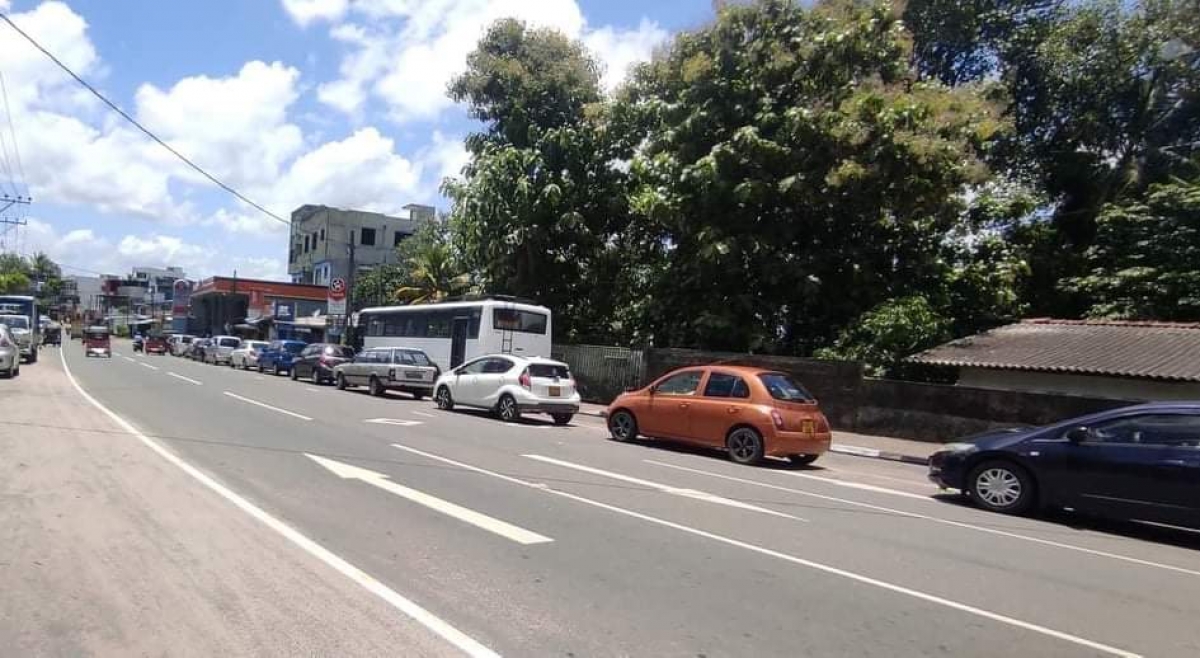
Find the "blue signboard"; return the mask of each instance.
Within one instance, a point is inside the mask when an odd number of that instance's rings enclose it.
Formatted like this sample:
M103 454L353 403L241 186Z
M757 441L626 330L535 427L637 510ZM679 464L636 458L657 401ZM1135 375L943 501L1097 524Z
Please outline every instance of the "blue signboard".
M290 321L294 320L294 308L292 302L277 302L274 303L274 315L275 319L283 321Z

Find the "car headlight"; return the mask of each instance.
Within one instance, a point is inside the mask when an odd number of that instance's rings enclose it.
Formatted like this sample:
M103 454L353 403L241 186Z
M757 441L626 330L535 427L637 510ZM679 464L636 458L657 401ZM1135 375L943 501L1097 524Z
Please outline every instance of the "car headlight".
M941 451L955 453L970 452L978 449L977 445L972 443L959 442L944 444Z

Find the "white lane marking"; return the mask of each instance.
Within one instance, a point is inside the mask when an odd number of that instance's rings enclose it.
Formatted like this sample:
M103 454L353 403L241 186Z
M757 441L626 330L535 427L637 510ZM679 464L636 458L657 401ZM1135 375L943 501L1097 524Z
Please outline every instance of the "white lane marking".
M523 545L539 544L553 542L551 538L545 536L495 518L391 481L385 474L308 453L303 453L308 457L342 479L359 480L426 507Z
M928 495L917 494L863 483L859 483L839 480L790 471L787 471L786 474L791 476L818 481L845 487L903 497L930 502L936 502Z
M128 361L132 363L136 363L136 360L130 357L126 356L125 356L121 358L123 358Z
M305 387L305 390L311 392L321 392L321 390L317 388L313 387Z
M264 378L266 377L261 376L255 376L255 380L261 381L266 379Z
M224 395L228 396L253 405L307 421L311 421L312 418L293 412L251 399L236 394L228 391L223 391Z
M113 351L113 355L116 356L122 356L122 353Z
M146 368L157 371L159 368L150 364L142 362L139 362L139 365Z
M74 387L85 399L119 426L166 460L238 508L280 535L302 550L325 564L439 636L469 656L476 658L500 658L498 654L414 602L405 597L318 543L276 518L174 454L162 445L143 434L130 423L87 393L71 373L63 351L60 355L65 373Z
M402 419L380 418L363 420L366 423L391 425L400 426L414 426L423 424L423 421L406 420Z
M582 503L740 548L893 592L1062 640L1123 658L1142 658L1139 654L976 607L839 568L805 559L732 538L676 523L552 488L542 483L532 483L398 444L391 444L397 448L507 481L537 489Z
M630 476L540 455L524 454L523 457L551 464L618 480L668 493L702 501L804 522L808 520L784 513L719 496L706 492L684 488L679 488Z
M1145 566L1167 570L1194 576L1200 576L1199 571L1108 552L1020 534L887 507L775 485L677 465L653 460L642 460L647 463L673 469L762 487L869 509L976 531L980 532L1083 553Z
M437 417L433 414L428 413L419 411L413 411L412 414L420 416L430 418L434 418Z
M190 383L196 385L201 385L203 383L199 381L170 371L166 374L173 377Z

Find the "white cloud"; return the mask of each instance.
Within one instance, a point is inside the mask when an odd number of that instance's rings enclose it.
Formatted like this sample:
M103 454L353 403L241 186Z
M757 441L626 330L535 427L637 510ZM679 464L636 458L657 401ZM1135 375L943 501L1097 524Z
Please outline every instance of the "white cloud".
M283 164L303 148L303 135L299 127L287 121L287 111L299 95L296 86L299 72L278 62L266 64L257 60L245 64L236 75L224 78L201 76L183 78L165 92L150 84L143 84L136 92L137 116L142 123L194 162L227 183L237 187L270 181ZM204 181L203 177L178 164L177 173L196 182ZM178 163L168 153L159 151L164 165Z
M115 241L100 235L91 229L75 229L60 235L50 222L30 218L25 237L27 253L44 252L63 266L66 274L101 274L126 275L135 266L163 267L170 266L182 266L190 278L198 279L214 275L231 275L235 269L240 277L270 279L286 279L286 263L281 259L267 257L237 256L230 257L215 247L190 243L180 237L158 233L147 235L126 235Z
M338 79L321 85L317 97L327 105L356 117L372 94L385 103L396 122L434 118L452 104L445 91L450 80L465 68L466 57L492 22L505 17L518 18L533 26L554 28L573 38L581 38L605 66L604 86L610 89L620 82L631 63L648 58L654 46L666 39L667 33L655 23L644 19L636 29L618 29L607 26L589 28L576 0L359 0L346 15L364 17L370 28L357 23L336 24L330 36L351 48L342 61Z
M583 40L587 47L598 56L605 66L605 70L602 83L607 90L613 90L625 79L631 66L637 63L649 60L655 48L668 38L668 33L655 23L643 18L636 30L621 30L606 26L585 34Z
M346 12L350 0L282 0L285 10L298 25L305 26L316 20L330 20L339 18Z
M411 201L420 181L421 167L396 153L394 142L371 126L359 130L343 140L328 142L296 159L269 192L275 204L292 209L304 203L323 204L383 212L396 212Z

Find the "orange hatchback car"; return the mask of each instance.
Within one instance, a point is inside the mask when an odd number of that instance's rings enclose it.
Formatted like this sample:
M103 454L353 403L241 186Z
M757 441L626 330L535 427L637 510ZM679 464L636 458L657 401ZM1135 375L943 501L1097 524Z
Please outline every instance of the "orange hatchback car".
M830 427L816 400L786 373L753 367L713 365L682 368L667 374L643 389L624 393L609 405L607 415L611 437L618 441L630 441L641 435L654 438L678 440L709 447L724 448L735 462L746 464L758 463L764 456L788 457L793 463L810 464L830 448Z

